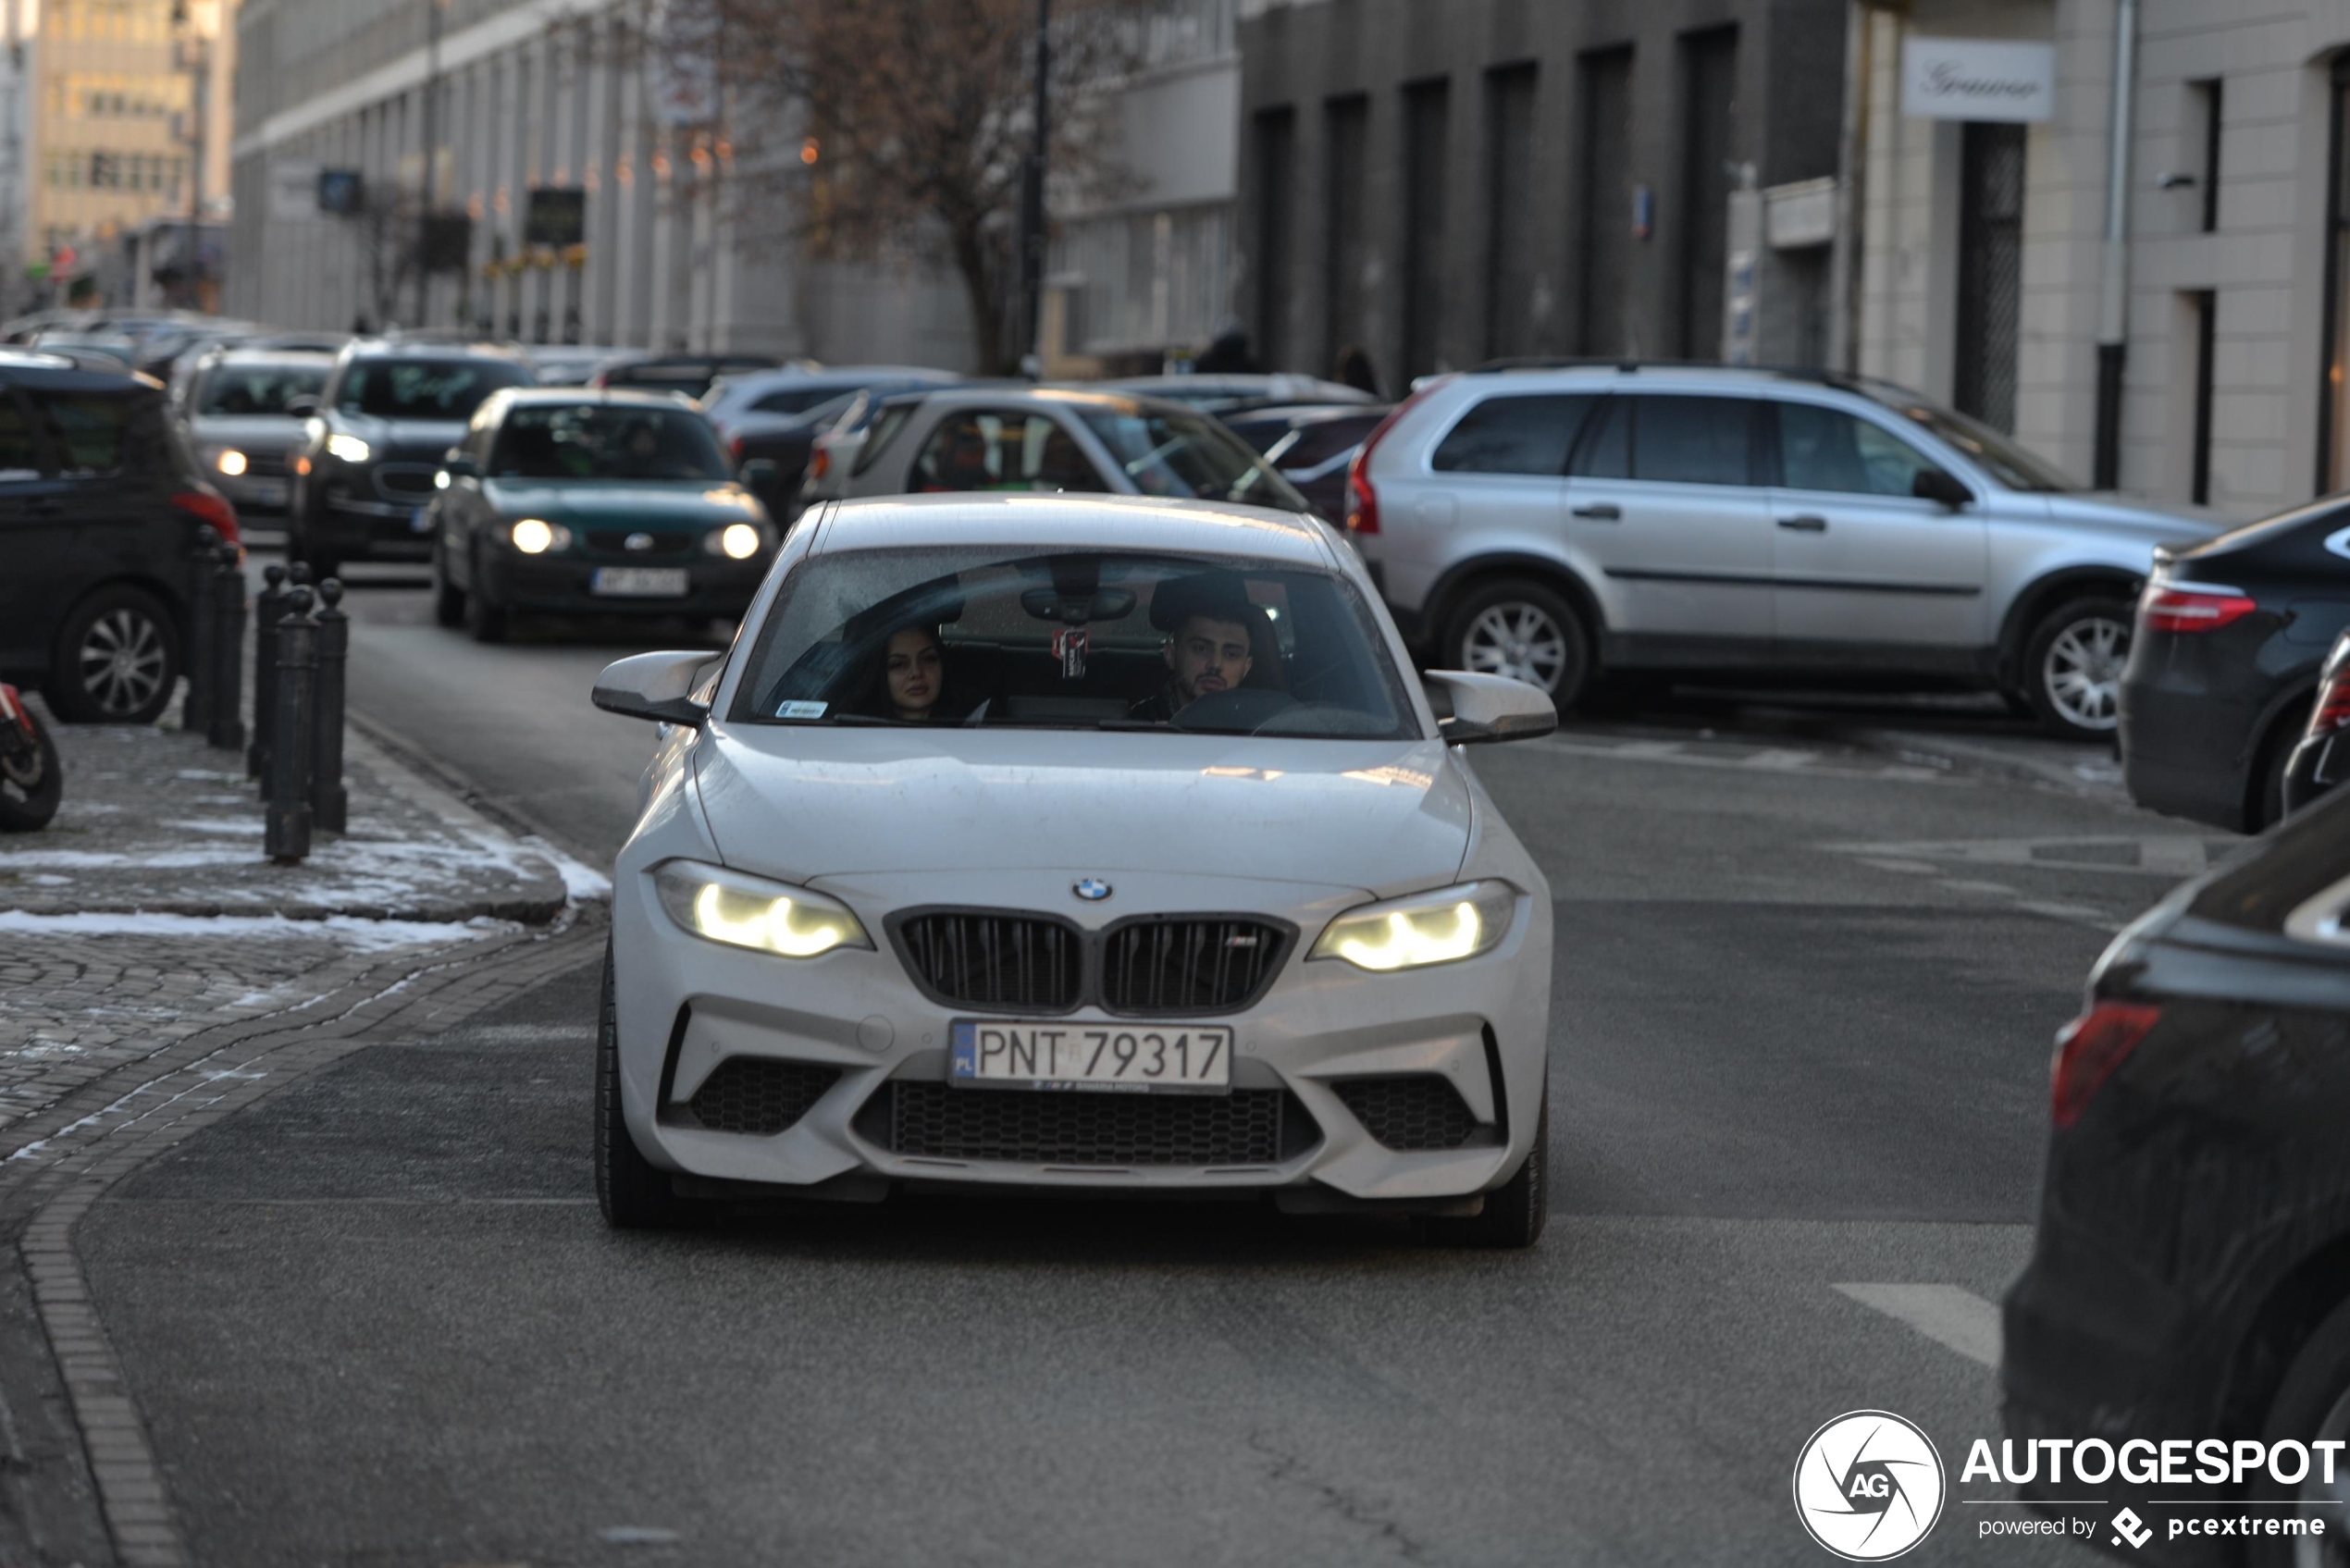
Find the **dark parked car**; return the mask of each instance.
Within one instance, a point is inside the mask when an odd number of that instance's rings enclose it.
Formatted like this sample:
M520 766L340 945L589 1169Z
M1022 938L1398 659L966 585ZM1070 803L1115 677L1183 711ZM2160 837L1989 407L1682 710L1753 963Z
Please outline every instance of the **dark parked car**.
M1226 425L1269 460L1283 475L1312 502L1319 515L1335 523L1345 517L1347 469L1363 441L1389 411L1386 404L1324 405L1270 408L1224 415Z
M2308 716L2320 662L2339 634L2350 623L2350 505L2336 498L2249 525L2185 549L2157 549L2154 572L2138 601L2135 631L2120 693L2120 730L2127 787L2138 804L2232 829L2257 832L2281 815L2286 763Z
M2060 1033L2053 1080L2053 1128L2034 1254L2005 1306L2004 1422L2020 1452L2026 1439L2101 1438L2120 1454L2130 1440L2350 1440L2350 794L2319 803L2207 876L2183 886L2118 936L2093 971L2085 1012ZM2333 1539L2168 1537L2167 1532L2133 1561L2276 1565L2343 1562ZM2306 1481L2287 1486L2257 1472L2239 1493L2193 1488L2216 1505L2259 1504L2342 1532L2341 1491L2310 1464ZM2176 1516L2147 1503L2187 1492L2116 1477L2093 1488L2104 1514L2127 1504L2153 1522ZM2084 1494L2051 1488L2045 1464L2024 1492L2053 1500Z
M169 431L162 393L153 381L120 371L92 371L47 353L0 352L0 679L39 689L58 718L78 722L150 722L167 707L181 668L182 634L195 576L191 556L200 527L209 524L232 544L238 537L235 511L199 475L192 452Z
M304 443L294 458L289 524L289 553L323 578L350 560L426 560L433 548L426 514L444 453L462 438L480 401L499 389L533 384L530 364L506 350L368 340L349 346L340 354L322 397L288 405L308 420Z
M699 399L719 377L779 367L783 362L774 356L761 354L633 352L615 355L597 365L588 378L588 386L598 389L633 388L649 390L675 392L690 399Z
M497 393L483 402L460 445L449 451L431 512L436 617L444 625L464 624L478 641L500 641L513 612L736 618L746 611L776 551L778 534L749 488L759 471L737 477L699 411L672 394L538 389Z
M2350 631L2337 638L2320 671L2319 683L2308 722L2289 758L2283 782L2283 806L2288 812L2300 809L2350 775Z
M759 496L773 518L787 525L801 510L800 490L818 437L834 428L852 411L874 400L963 380L953 373L869 368L867 375L828 370L797 378L807 385L772 390L732 414L716 405L724 385L704 401L711 419L737 466L759 460L773 464L773 475ZM767 401L789 395L814 396L818 400L793 412L768 409Z

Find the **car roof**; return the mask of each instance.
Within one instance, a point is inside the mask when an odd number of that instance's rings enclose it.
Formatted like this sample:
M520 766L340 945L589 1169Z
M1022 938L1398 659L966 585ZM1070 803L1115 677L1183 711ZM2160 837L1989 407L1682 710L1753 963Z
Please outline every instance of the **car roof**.
M1004 494L957 492L845 500L831 503L810 553L853 549L996 545L1070 549L1106 549L1245 557L1295 568L1334 570L1326 525L1303 514L1224 502L1095 494Z
M207 358L212 364L272 364L330 365L336 358L336 351L288 348L273 348L263 345L217 345L205 352Z
M1391 405L1379 402L1300 405L1271 405L1237 411L1222 416L1227 424L1281 424L1293 426L1342 419L1376 419L1383 416Z
M1137 393L1091 387L1037 385L1022 382L992 381L954 383L932 389L897 392L883 401L893 405L922 403L946 408L984 406L1095 408L1110 412L1128 413L1144 411L1197 416L1201 411L1182 403Z
M353 358L380 358L443 361L451 359L476 358L523 364L527 363L514 348L501 344L470 341L377 338L355 340L340 351L343 356Z
M1571 382L1591 380L1633 386L1654 382L1685 385L1765 387L1804 385L1865 393L1861 378L1830 370L1803 366L1728 365L1712 362L1621 359L1592 357L1493 359L1459 374L1453 378L1466 384L1488 383L1514 378L1563 377Z
M490 395L506 406L564 405L588 403L696 412L692 401L674 391L630 387L597 389L581 387L524 386L499 389Z

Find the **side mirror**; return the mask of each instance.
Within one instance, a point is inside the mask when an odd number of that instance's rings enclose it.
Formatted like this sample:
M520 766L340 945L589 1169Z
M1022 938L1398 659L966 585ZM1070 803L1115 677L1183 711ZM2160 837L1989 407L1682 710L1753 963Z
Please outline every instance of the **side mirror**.
M1918 470L1913 475L1911 494L1915 497L1934 501L1955 510L1971 504L1974 499L1973 492L1961 482L1938 467Z
M316 395L306 393L298 393L288 398L282 409L287 416L297 419L306 419L316 417L322 411L322 404Z
M472 457L460 447L451 447L443 456L441 466L452 481L461 478L477 478L480 471Z
M598 709L627 716L699 728L708 721L708 706L692 698L700 673L714 661L708 651L664 651L637 655L611 663L598 677L590 699Z
M1450 745L1479 744L1540 737L1556 730L1557 713L1551 698L1535 686L1508 677L1488 673L1453 671L1429 671L1422 676L1434 706L1450 713L1440 720L1440 733Z
M780 467L771 459L759 458L750 460L742 464L738 475L739 482L746 488L756 491L774 486L780 479Z

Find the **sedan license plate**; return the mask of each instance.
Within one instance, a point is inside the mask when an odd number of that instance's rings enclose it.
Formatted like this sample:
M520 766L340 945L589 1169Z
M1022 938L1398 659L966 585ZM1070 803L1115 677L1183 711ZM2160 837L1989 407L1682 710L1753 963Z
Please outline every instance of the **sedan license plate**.
M1098 1024L1069 1021L1037 1022L963 1019L952 1022L950 1082L958 1085L1016 1089L1223 1093L1231 1089L1231 1028L1192 1024Z
M688 574L685 568L601 567L595 569L591 581L591 593L613 597L684 597L688 591Z

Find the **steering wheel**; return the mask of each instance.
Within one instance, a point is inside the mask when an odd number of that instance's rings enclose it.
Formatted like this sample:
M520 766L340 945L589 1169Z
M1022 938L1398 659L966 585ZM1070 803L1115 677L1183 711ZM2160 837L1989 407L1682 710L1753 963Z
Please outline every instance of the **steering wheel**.
M1177 728L1187 730L1253 733L1271 719L1296 705L1294 698L1285 692L1258 688L1242 687L1206 694L1182 709L1172 720Z

